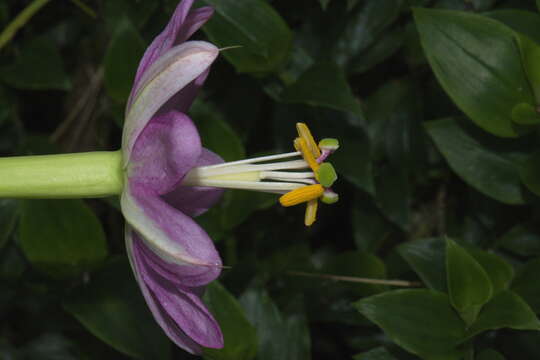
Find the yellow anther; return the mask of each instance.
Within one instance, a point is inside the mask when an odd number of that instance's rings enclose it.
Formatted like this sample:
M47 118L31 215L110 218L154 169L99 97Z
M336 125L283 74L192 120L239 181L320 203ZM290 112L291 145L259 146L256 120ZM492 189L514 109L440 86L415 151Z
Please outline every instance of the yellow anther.
M297 123L296 126L299 135L305 142L313 157L317 158L321 156L321 154L320 150L311 133L309 129L305 123Z
M315 222L318 205L318 201L319 200L316 199L309 201L306 206L305 219L305 226L310 226Z
M280 204L285 207L293 206L302 203L306 202L315 201L324 193L324 187L318 183L313 185L307 185L291 191L281 196L279 199Z
M317 163L316 159L308 148L306 141L302 138L296 138L294 141L294 146L297 151L301 151L303 159L306 161L314 173L317 174L320 165Z

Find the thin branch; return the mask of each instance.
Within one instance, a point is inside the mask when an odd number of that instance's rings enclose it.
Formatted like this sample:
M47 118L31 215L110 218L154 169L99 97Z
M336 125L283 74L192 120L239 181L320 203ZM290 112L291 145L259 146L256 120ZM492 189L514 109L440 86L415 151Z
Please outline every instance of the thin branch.
M286 272L291 275L300 276L320 278L332 280L337 281L342 281L360 283L371 284L384 285L406 287L419 287L423 285L418 282L414 282L403 280L391 280L383 279L363 278L359 277L343 276L327 274L320 274L303 272L295 271Z
M30 4L17 15L13 21L0 33L0 49L6 45L15 35L19 29L25 25L41 8L47 4L51 0L35 0Z
M84 12L91 17L95 19L97 16L96 12L86 4L79 0L71 0L72 3L78 7Z

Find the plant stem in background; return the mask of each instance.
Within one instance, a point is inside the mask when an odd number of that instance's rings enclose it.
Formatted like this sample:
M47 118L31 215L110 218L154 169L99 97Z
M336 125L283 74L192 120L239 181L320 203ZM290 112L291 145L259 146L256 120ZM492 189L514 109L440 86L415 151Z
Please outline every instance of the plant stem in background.
M5 45L13 38L17 31L27 23L41 8L47 4L51 0L35 0L29 5L4 29L0 35L0 49Z

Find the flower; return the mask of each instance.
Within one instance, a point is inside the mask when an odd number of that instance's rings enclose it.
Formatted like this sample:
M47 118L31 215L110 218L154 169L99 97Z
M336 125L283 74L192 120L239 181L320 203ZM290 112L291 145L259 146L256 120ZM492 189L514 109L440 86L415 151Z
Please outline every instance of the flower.
M244 189L282 194L280 201L286 207L307 201L306 225L311 225L315 220L318 197L328 203L337 201L337 195L329 188L336 178L333 167L324 161L329 154L337 148L337 141L327 138L317 145L305 123L296 124L300 135L295 141L295 152L224 163L219 156L202 147L197 129L186 113L208 74L210 66L219 54L219 49L205 41L186 41L212 14L212 8L206 7L190 10L194 0L183 0L176 9L169 23L160 35L156 37L146 51L139 65L127 106L122 142L122 157L125 179L121 197L121 208L127 223L125 233L127 252L136 279L154 318L175 344L191 353L201 353L202 347L219 348L223 346L223 336L218 324L201 299L205 286L219 276L222 266L221 260L211 240L206 233L192 218L204 212L218 200L224 188ZM312 171L290 171L307 168ZM280 161L295 157L301 159Z
M222 190L215 188L178 188L177 185L188 171L197 166L216 164L222 162L218 156L203 148L195 126L185 113L208 75L209 68L220 51L208 42L186 40L209 19L213 11L208 7L191 10L193 0L183 0L177 7L167 26L153 41L144 54L138 68L127 107L122 143L125 183L121 198L121 207L127 223L125 233L127 251L135 276L153 316L172 341L188 352L200 354L202 347L219 348L223 346L223 337L218 324L201 300L204 286L220 275L221 261L211 239L191 218L205 211L219 198Z

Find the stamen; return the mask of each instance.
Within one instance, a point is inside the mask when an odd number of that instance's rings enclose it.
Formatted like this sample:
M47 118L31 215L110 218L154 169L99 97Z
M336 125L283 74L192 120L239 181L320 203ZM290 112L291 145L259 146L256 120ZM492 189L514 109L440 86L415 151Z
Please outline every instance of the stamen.
M291 157L300 156L301 152L297 151L288 153L273 155L266 156L254 158L235 161L218 164L214 165L204 166L204 168L210 169L232 166L232 165L247 164L262 162L269 161L286 158Z
M310 201L319 198L324 192L323 186L319 184L312 185L302 186L281 196L279 200L281 205L285 207L293 206L301 203Z
M306 206L305 219L305 226L310 226L314 223L316 219L316 215L318 207L318 203L317 198L313 200L309 201Z
M302 123L297 123L296 126L298 132L301 139L302 138L306 143L307 147L310 151L314 158L317 158L321 156L321 153L309 129L306 124Z
M196 184L185 184L183 181L182 185L191 186L213 187L233 189L240 189L258 191L276 193L288 192L307 186L299 183L277 182L267 182L245 181L222 180L200 179Z
M302 138L296 138L294 141L294 145L296 149L300 150L302 154L304 159L308 164L313 171L315 172L319 169L319 165L317 162L315 157L309 149L307 144L305 140Z

